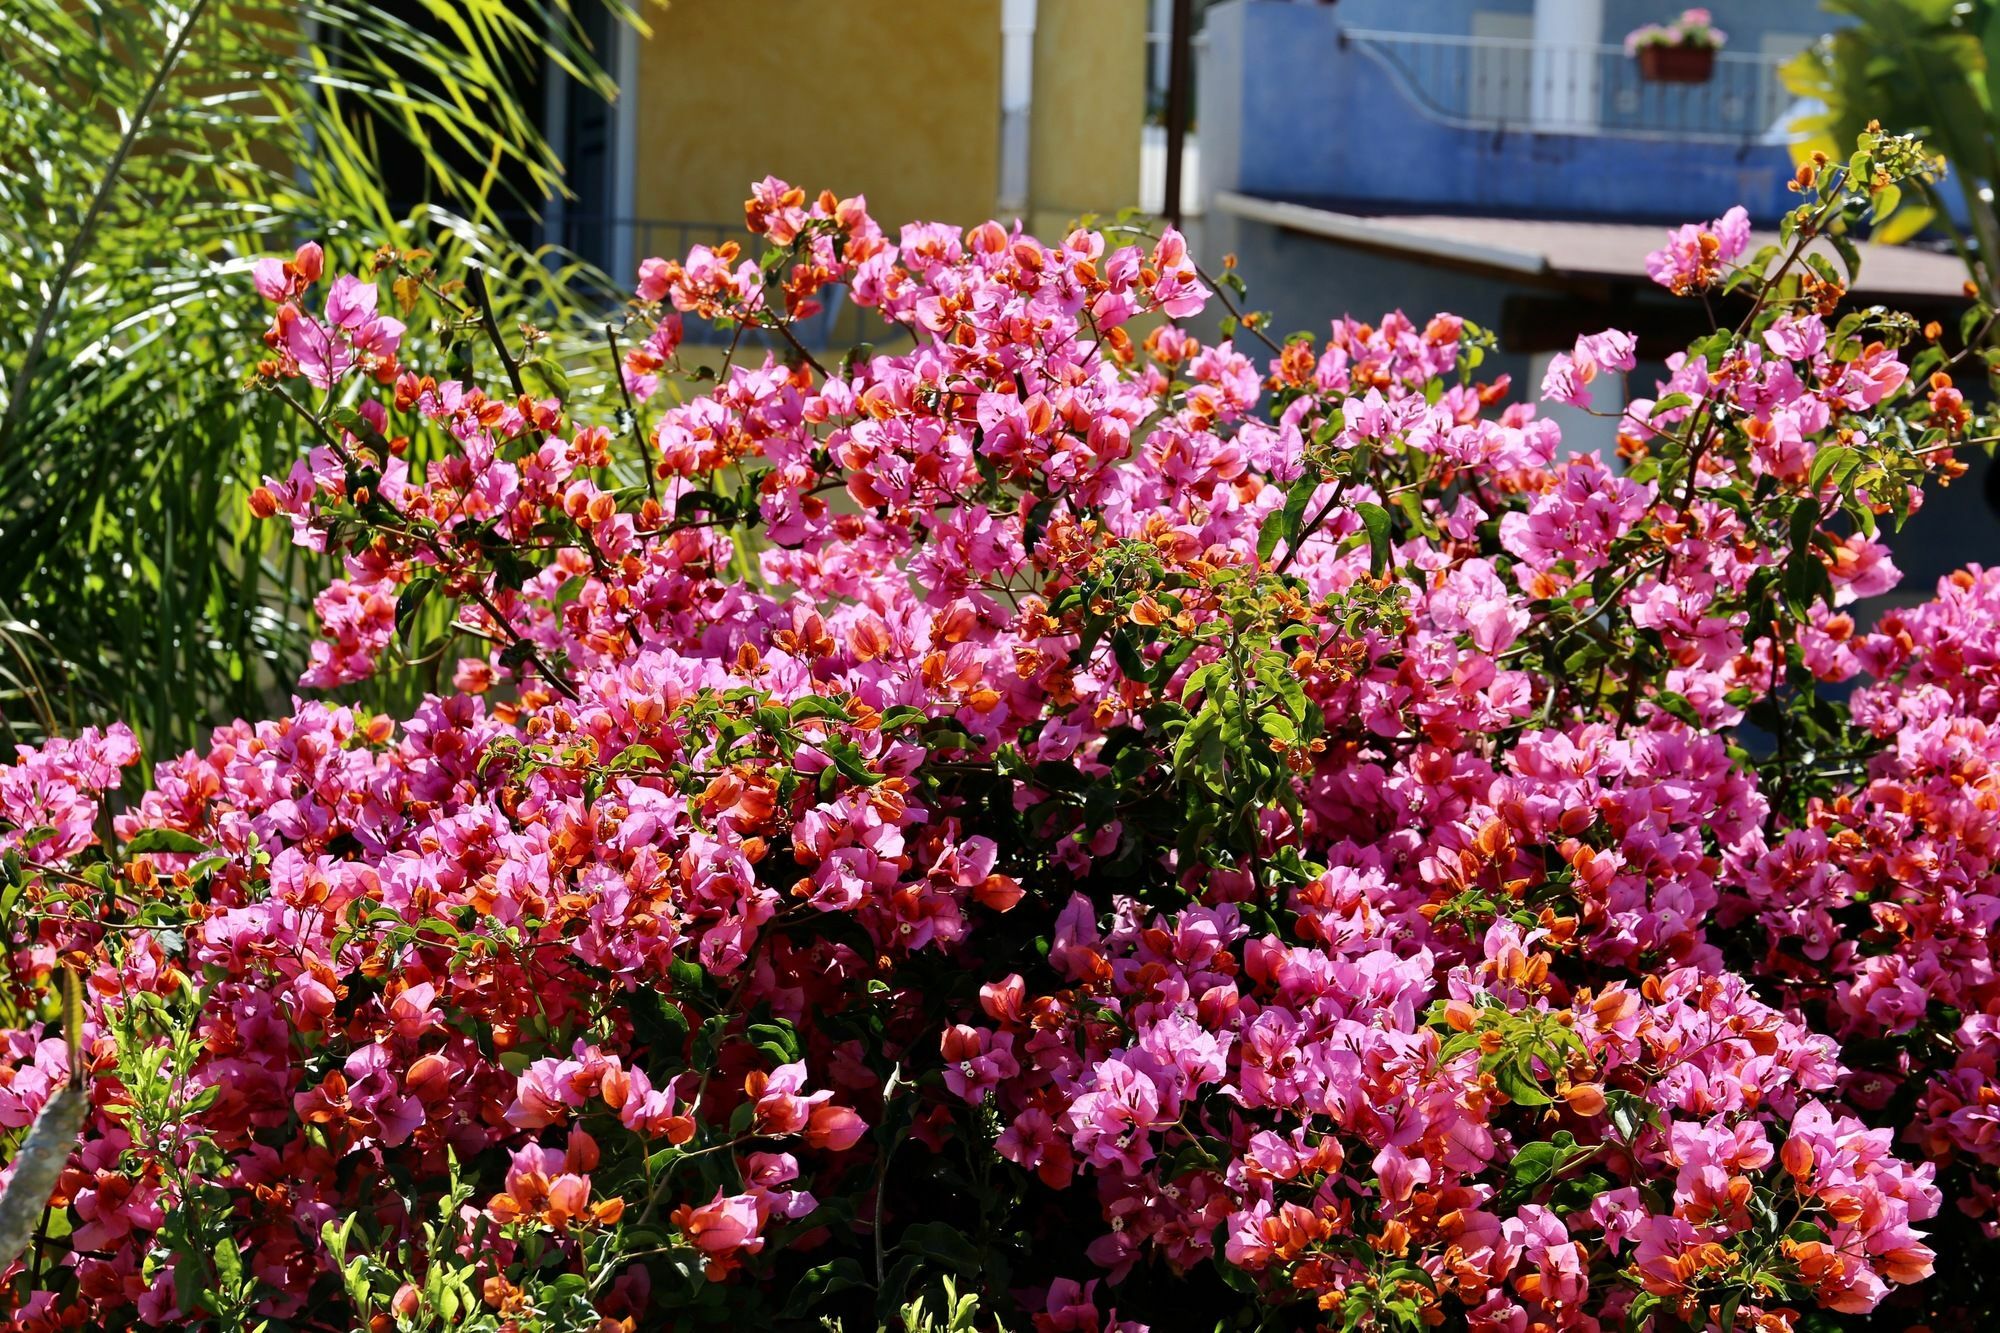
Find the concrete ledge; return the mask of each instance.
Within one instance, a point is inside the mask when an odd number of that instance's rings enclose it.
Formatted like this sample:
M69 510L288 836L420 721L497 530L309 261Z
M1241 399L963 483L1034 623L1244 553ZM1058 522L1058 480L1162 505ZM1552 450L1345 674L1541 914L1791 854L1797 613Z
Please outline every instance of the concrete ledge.
M1269 200L1225 190L1216 193L1212 202L1218 211L1249 220L1334 240L1473 265L1481 268L1541 276L1550 271L1546 257L1540 253L1488 245L1397 226L1394 221L1335 212L1288 202Z

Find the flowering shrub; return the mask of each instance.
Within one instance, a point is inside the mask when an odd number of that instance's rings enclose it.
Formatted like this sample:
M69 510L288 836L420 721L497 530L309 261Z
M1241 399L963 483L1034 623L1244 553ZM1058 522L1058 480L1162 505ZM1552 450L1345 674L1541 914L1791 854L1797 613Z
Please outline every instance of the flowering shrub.
M317 246L256 273L274 313L260 383L311 422L323 442L252 504L340 562L307 684L339 687L393 661L457 660L451 687L400 719L317 698L154 765L142 795L107 802L136 753L117 726L23 753L0 783L19 1024L0 1059L0 1127L17 1134L78 1073L92 1109L36 1241L7 1273L17 1329L161 1327L576 1330L948 1320L1042 1330L1261 1327L1548 1329L1810 1328L1869 1313L1977 1321L1983 1279L1934 1277L1937 1244L1984 1245L2000 1187L2000 992L1992 933L2000 913L2000 577L1974 568L1865 631L1847 607L1897 581L1876 525L1906 517L1973 428L1938 333L1877 310L1834 319L1843 276L1814 250L1923 161L1911 142L1870 135L1853 163L1806 173L1781 246L1750 255L1733 219L1679 233L1653 263L1662 284L1741 308L1622 416L1622 462L1564 453L1556 426L1480 372L1490 339L1461 319L1349 321L1278 344L1235 312L1210 344L1175 323L1231 289L1198 273L1178 235L1079 230L1053 246L999 226L878 228L861 203L761 182L746 208L762 259L728 245L642 266L618 412L566 399L564 369L499 328L472 288L394 252L328 286ZM791 333L833 282L910 342L823 365ZM1632 337L1610 331L1555 359L1542 392L1571 403L1636 364ZM740 330L719 372L680 365L686 317ZM403 323L422 314L457 348L446 368L401 364ZM64 969L88 989L74 1071L50 999Z
M1624 48L1627 55L1635 55L1646 47L1692 48L1718 50L1727 43L1727 33L1713 25L1711 12L1707 8L1691 7L1666 24L1646 24L1628 33L1624 40Z

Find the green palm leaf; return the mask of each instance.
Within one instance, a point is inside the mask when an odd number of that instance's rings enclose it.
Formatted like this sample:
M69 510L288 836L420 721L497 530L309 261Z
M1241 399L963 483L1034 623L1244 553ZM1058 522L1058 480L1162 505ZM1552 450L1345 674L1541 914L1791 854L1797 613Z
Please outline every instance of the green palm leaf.
M528 316L585 355L591 328L581 309L608 286L568 257L531 252L502 225L562 189L562 168L523 102L541 59L607 98L616 90L587 45L571 0L423 0L408 20L388 5L336 0L274 5L263 0L11 0L0 13L0 243L9 259L0 289L0 727L25 740L54 725L119 715L141 729L154 756L199 739L212 721L282 703L310 639L309 593L325 575L285 543L281 526L250 521L243 497L265 474L286 471L303 448L296 425L242 386L258 355L265 312L247 281L252 261L314 237L328 244L330 262L358 268L378 245L436 250L447 272L472 259L486 267L505 322ZM380 154L393 143L413 153L424 179L396 183L420 207L400 207L381 179ZM426 683L389 678L381 703ZM620 20L638 24L635 10L612 4Z

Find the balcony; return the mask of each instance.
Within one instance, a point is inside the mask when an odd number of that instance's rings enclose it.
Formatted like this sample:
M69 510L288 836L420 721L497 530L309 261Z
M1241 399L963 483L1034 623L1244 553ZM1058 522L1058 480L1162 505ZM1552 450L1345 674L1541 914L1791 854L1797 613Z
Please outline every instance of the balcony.
M1643 78L1637 60L1615 45L1559 46L1518 38L1429 34L1345 28L1337 34L1341 49L1359 52L1388 76L1409 103L1434 122L1458 129L1553 134L1609 134L1627 138L1735 145L1779 140L1793 99L1783 85L1777 56L1717 52L1712 78L1702 83L1664 83Z
M1781 57L1721 51L1708 83L1664 84L1642 80L1636 60L1614 45L1561 45L1522 37L1388 30L1397 3L1411 15L1411 26L1439 17L1430 7L1397 0L1329 6L1234 0L1210 10L1200 58L1203 195L1211 202L1221 191L1356 214L1437 213L1628 222L1712 217L1741 202L1759 222L1771 222L1790 206L1791 163L1780 132L1792 101L1778 74ZM1357 8L1375 22L1353 22Z

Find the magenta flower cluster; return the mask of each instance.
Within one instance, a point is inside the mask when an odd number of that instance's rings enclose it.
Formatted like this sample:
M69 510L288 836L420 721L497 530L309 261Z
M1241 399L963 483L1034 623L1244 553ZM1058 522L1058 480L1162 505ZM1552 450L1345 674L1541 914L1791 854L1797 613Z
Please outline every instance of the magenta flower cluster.
M1624 52L1630 57L1648 46L1699 48L1718 50L1727 43L1727 33L1714 26L1712 11L1702 7L1690 7L1669 22L1644 24L1628 33L1623 42Z
M724 246L645 264L620 371L636 431L520 377L532 348L446 379L402 360L409 331L377 306L435 282L324 275L316 245L256 272L273 313L262 379L316 425L321 444L250 503L338 562L304 687L353 687L442 620L452 686L398 717L318 697L154 763L142 795L111 801L137 751L121 726L26 750L0 776L0 836L27 925L10 939L28 1002L79 968L92 1118L51 1205L61 1224L5 1275L9 1332L193 1325L235 1308L286 1327L436 1328L463 1272L466 1327L632 1330L875 1310L942 1266L1038 1331L1175 1328L1177 1302L1267 1306L1285 1327L1794 1328L1807 1309L1854 1315L1926 1290L1941 1209L1990 1231L2000 1190L2000 574L1971 569L1866 629L1849 608L1899 579L1869 514L1905 511L1966 429L1963 403L1922 343L1832 322L1814 292L1773 284L1743 337L1673 355L1656 397L1622 407L1621 461L1565 452L1556 426L1478 371L1488 340L1460 319L1390 317L1252 351L1255 317L1206 342L1176 322L1226 294L1175 235L1080 229L1052 245L1003 226L878 228L862 204L764 181L747 212L772 261ZM20 1131L71 1073L58 1025L29 1011L0 1047L0 1132ZM904 342L823 366L790 335L835 282ZM1676 292L1712 289L1741 267L1741 211L1674 235L1652 268ZM1542 395L1576 405L1638 364L1633 337L1607 330L1555 359ZM683 319L731 320L771 345L690 381Z

